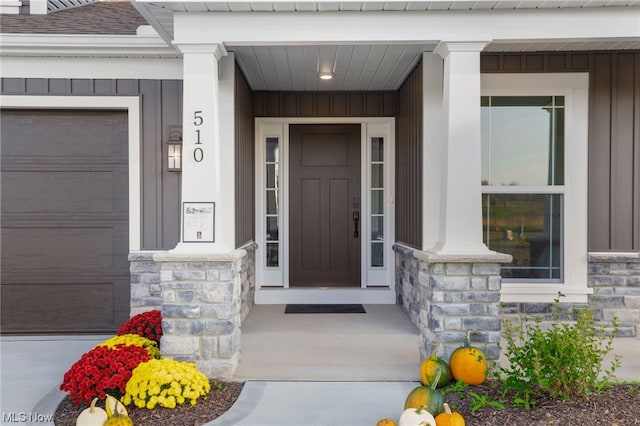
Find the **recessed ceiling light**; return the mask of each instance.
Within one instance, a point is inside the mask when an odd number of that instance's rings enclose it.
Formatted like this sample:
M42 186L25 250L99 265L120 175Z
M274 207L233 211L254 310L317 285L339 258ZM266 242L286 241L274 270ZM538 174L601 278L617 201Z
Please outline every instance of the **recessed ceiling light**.
M323 80L331 80L334 76L334 74L330 72L323 72L319 73L319 78Z

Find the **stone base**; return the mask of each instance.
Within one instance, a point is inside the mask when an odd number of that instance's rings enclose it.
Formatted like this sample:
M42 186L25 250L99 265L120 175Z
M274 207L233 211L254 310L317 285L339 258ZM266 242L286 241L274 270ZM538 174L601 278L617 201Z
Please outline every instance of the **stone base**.
M595 311L596 326L603 326L608 334L613 333L612 319L616 318L619 324L616 337L640 337L640 255L633 253L604 253L588 255L588 286L594 290L593 294L589 296L588 303L565 303L560 298L561 318L570 321L574 319L573 314L574 309L590 307ZM535 318L543 323L550 322L552 318L551 313L552 303L504 303L503 308L503 317L514 319L527 315L531 319Z
M421 359L428 357L439 342L440 344L439 356L448 360L453 351L463 344L466 332L473 331L471 339L474 345L482 349L489 359L497 359L500 353L498 345L500 340L500 312L499 307L501 283L500 270L500 263L511 260L509 256L497 254L486 256L448 256L444 257L396 245L396 290L399 303L419 330Z
M197 254L164 252L130 254L132 277L132 309L160 309L163 317L163 335L161 347L162 356L175 359L196 362L200 370L211 378L231 378L240 361L242 321L247 317L254 303L255 285L255 244L223 254Z

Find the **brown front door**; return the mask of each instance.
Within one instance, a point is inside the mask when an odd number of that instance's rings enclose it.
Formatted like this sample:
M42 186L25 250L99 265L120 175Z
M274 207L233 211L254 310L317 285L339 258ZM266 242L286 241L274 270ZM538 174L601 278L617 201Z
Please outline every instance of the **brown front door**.
M290 125L290 287L323 287L328 286L341 287L360 286L360 183L360 125Z

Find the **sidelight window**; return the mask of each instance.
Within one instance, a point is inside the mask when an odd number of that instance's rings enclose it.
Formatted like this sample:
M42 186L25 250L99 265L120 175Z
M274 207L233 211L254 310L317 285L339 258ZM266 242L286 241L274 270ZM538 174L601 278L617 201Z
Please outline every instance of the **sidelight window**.
M370 265L373 267L384 267L384 249L385 245L384 230L385 216L384 205L385 196L384 173L384 138L380 137L371 137L371 144L370 170L371 176L371 204L370 215L371 237L370 248L371 256Z
M278 267L279 265L281 243L280 236L280 226L281 210L280 201L281 197L280 174L280 153L279 138L275 137L266 137L266 159L265 157L266 170L265 201L266 199L265 214L266 264L267 267Z

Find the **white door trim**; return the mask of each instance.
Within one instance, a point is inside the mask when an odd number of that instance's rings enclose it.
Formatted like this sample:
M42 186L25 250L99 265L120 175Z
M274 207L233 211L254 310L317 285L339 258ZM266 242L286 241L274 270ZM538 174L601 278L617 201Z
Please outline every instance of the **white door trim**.
M256 241L258 245L256 253L256 293L255 300L257 304L281 303L395 303L395 268L392 246L395 240L395 119L391 117L318 118L314 117L294 118L256 118L256 147L255 156L256 184ZM361 235L367 238L361 238L361 289L312 288L308 289L289 288L289 207L288 203L289 187L288 163L289 159L289 128L290 124L361 124L361 130ZM384 213L384 268L370 268L370 191L371 181L370 168L370 142L371 137L384 137ZM280 179L279 195L278 236L279 262L278 267L266 267L266 218L266 186L265 143L267 137L275 137L279 139L280 156L279 161Z

